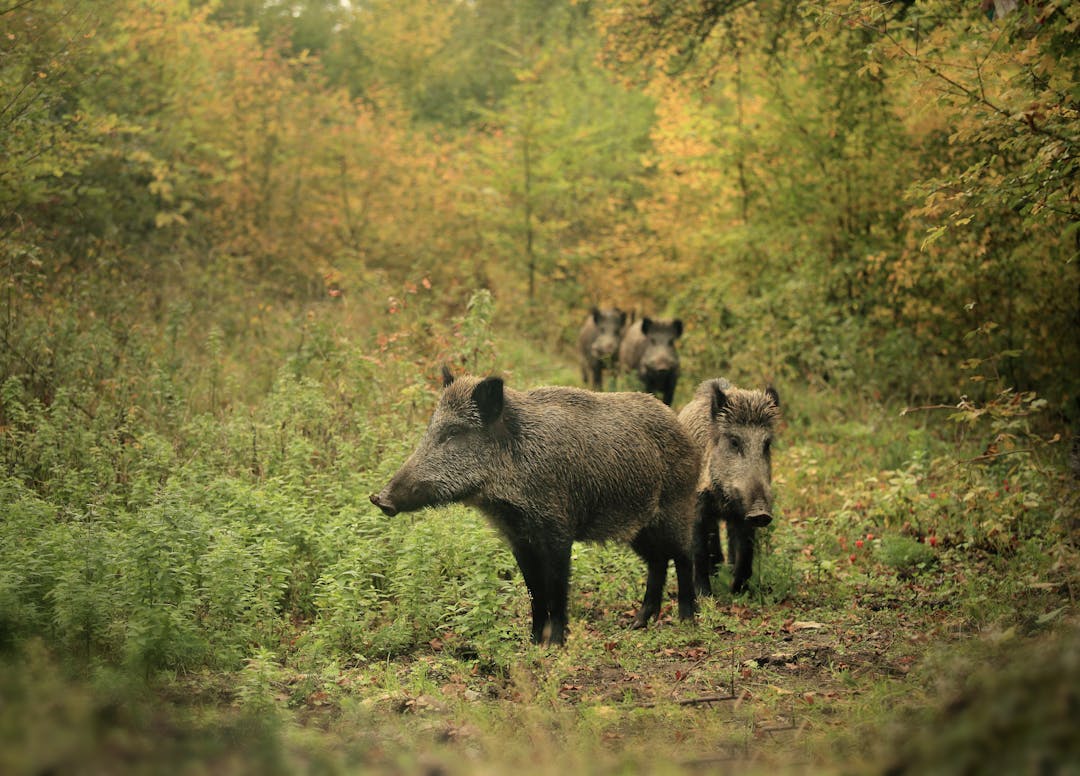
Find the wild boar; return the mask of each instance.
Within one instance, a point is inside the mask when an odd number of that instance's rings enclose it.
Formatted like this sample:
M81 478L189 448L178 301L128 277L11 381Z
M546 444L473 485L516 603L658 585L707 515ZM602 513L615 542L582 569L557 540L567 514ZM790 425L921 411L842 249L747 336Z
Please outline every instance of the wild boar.
M660 395L666 405L672 406L679 370L679 357L674 343L684 333L681 319L661 320L645 317L627 327L619 347L618 361L622 370L638 376L645 391Z
M746 390L734 387L724 378L702 381L692 399L680 412L679 419L702 453L702 468L697 491L697 512L694 545L696 587L700 594L712 594L710 578L723 560L719 536L719 521L724 521L727 529L729 557L734 566L732 592L737 593L744 591L751 576L757 528L768 525L772 519L771 448L780 411L780 397L771 385L763 390Z
M566 633L571 550L573 541L626 540L648 566L645 598L633 624L640 628L659 613L669 560L674 560L678 582L678 609L681 619L693 619L695 608L692 556L695 486L700 472L700 453L671 410L650 395L639 393L598 393L571 387L544 387L522 392L507 388L500 377L454 376L444 368L442 394L425 433L412 455L371 501L387 515L457 502L478 507L508 541L531 595L533 642L563 644Z
M600 309L594 306L582 326L579 335L578 343L583 382L598 391L603 389L603 371L614 367L617 361L620 340L627 321L626 313L616 308Z

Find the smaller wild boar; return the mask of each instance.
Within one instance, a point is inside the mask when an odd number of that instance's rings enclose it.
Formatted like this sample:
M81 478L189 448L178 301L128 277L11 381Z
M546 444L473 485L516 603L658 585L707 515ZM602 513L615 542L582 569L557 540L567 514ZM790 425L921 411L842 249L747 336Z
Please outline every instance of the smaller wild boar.
M605 368L612 368L616 364L622 332L626 324L627 314L617 308L600 309L594 306L581 327L578 343L583 382L598 391L603 389L603 372Z
M660 395L666 405L672 406L679 371L679 357L675 347L675 341L684 332L681 319L662 320L645 317L627 327L620 345L618 359L622 369L639 377L645 391Z
M457 502L478 507L507 539L532 597L532 641L562 644L565 639L572 542L624 540L645 560L648 570L645 598L633 625L643 628L659 611L669 560L674 560L678 581L678 608L681 619L693 619L695 607L692 555L695 487L700 471L700 453L671 410L654 397L635 392L599 393L571 387L545 387L523 392L506 388L499 377L454 376L444 368L442 395L418 448L371 501L387 515Z
M734 566L732 592L744 592L751 577L756 529L769 524L772 518L771 447L780 410L780 400L777 391L770 386L763 390L746 390L734 387L726 379L718 378L700 383L693 398L680 412L679 419L702 452L702 469L697 491L697 519L694 538L695 577L698 594L712 595L710 578L723 560L719 536L719 521L724 521L727 529L729 557Z

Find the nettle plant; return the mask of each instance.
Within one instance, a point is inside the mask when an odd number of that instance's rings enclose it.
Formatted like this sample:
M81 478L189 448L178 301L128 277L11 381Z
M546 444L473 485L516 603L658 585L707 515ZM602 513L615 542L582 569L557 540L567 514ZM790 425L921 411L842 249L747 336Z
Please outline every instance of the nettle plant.
M1023 542L1057 531L1059 513L1053 496L1055 474L1046 459L1057 451L1060 435L1042 436L1036 429L1036 420L1048 403L1032 392L1018 392L1011 388L1001 388L989 401L979 403L963 396L956 405L920 409L950 409L948 420L958 428L957 446L934 456L926 446L913 449L907 462L883 478L870 478L865 484L867 491L854 498L850 516L856 532L878 528L923 544L926 550L890 540L887 547L878 541L882 561L898 567L929 567L934 561L933 550L952 548L998 554L1013 554ZM852 562L859 558L858 547L853 544ZM963 449L982 451L964 457Z

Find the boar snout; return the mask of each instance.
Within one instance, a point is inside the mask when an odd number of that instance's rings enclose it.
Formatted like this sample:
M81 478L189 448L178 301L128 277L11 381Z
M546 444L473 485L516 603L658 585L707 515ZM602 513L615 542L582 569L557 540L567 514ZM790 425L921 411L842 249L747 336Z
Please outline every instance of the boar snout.
M758 511L747 514L747 520L753 527L763 527L769 525L772 520L772 515L767 512L762 511Z
M752 526L759 527L767 526L772 520L771 510L772 506L772 499L768 487L763 484L755 488L749 501L749 507L746 511L746 519Z
M768 488L763 484L756 484L750 487L749 492L739 490L739 500L743 506L745 520L753 527L763 527L772 522L772 498Z
M603 340L598 340L591 346L591 355L598 360L603 360L612 358L616 351L618 343L613 339Z
M399 511L385 493L370 494L370 500L373 504L381 509L386 516L391 517L395 516Z
M665 374L670 372L678 366L678 357L672 352L663 352L647 356L641 363L645 371L650 374Z

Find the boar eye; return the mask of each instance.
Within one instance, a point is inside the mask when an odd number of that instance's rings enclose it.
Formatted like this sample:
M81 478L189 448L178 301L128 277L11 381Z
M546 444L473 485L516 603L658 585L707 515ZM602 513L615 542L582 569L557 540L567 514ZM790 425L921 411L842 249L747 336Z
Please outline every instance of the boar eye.
M729 444L734 452L741 455L742 453L742 442L740 438L734 435L728 435L728 440Z
M442 430L439 436L439 443L443 444L460 435L465 431L465 427L459 425L447 426Z
M763 452L766 457L770 455L771 451L771 439L766 439L763 446Z

